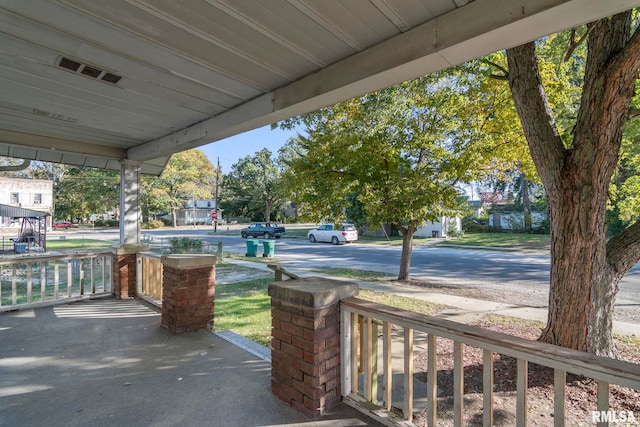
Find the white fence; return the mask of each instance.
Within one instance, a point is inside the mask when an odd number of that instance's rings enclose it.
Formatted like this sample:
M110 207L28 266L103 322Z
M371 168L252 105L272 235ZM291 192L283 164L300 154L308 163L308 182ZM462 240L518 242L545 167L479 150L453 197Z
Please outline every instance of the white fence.
M81 299L94 296L110 294L112 290L112 252L99 252L68 255L50 256L38 256L31 255L27 257L9 259L0 261L0 312L35 306L61 300Z

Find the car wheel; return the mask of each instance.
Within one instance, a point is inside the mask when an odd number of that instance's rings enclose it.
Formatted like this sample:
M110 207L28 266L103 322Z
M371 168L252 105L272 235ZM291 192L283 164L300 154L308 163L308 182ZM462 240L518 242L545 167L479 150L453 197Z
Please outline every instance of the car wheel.
M269 232L265 232L263 236L265 240L266 239L269 239L270 237L270 236Z
M331 240L331 243L335 245L338 245L339 243L339 241L337 237L335 236L333 236Z
M248 237L246 232L241 232L241 236L242 238L246 238Z
M315 243L316 241L316 239L314 235L312 234L310 235L309 236L309 240L311 243Z

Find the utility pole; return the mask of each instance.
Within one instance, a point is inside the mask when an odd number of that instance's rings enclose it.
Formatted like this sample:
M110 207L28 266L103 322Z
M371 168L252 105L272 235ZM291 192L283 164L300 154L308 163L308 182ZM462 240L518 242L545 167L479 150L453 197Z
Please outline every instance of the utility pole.
M216 177L216 181L215 194L214 201L216 216L213 220L214 222L214 232L217 232L217 225L219 212L218 201L219 178L220 165L219 160L219 156L217 159Z

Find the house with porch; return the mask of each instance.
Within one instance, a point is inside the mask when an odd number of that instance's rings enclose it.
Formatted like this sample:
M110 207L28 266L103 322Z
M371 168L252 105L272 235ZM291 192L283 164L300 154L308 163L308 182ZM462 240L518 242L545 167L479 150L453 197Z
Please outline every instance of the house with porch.
M12 331L27 326L42 331L41 318L54 321L89 315L107 320L122 307L143 318L151 314L130 308L130 299L144 292L141 283L150 276L162 284L162 307L157 324L170 333L144 341L148 349L187 347L193 330L206 330L214 322L215 256L172 255L144 261L148 248L140 239L140 175L160 175L172 154L214 142L485 55L638 6L637 0L478 0L387 2L227 2L216 0L194 3L111 0L106 2L32 0L4 2L0 8L3 25L0 114L0 156L119 170L121 178L119 243L106 252L57 255L23 261L0 260L8 301L3 311L93 297L115 297L110 308L62 309L14 314L0 333L17 340ZM563 426L566 372L584 375L598 382L598 412L607 413L610 383L638 388L640 377L638 366L530 342L516 341L481 330L399 311L357 300L357 285L313 279L280 281L270 291L273 307L273 355L266 386L284 407L267 400L271 412L285 417L255 420L248 424L299 422L293 408L312 418L326 416L339 401L347 402L383 423L396 413L391 395L380 398L376 385L384 379L384 391L389 394L395 374L389 362L377 369L379 334L382 360L389 361L392 335L402 335L404 376L401 409L403 422L411 422L414 416L412 370L415 331L425 332L430 354L427 402L430 425L437 425L437 337L454 340L454 425L462 425L465 410L462 351L467 344L482 349L484 361L483 425L493 425L492 394L493 354L499 352L516 358L517 426L527 425L527 367L530 362L552 367L555 384L553 424ZM22 345L34 353L27 359L5 345L0 356L3 370L27 362L48 367L52 377L41 375L24 384L12 376L2 381L2 396L8 396L1 417L33 424L69 422L69 416L95 415L106 423L140 424L154 415L131 402L151 402L136 393L136 380L175 392L159 409L164 424L205 423L231 426L236 418L222 407L197 419L204 400L183 398L199 391L208 396L225 369L206 371L180 368L194 354L219 364L223 353L210 357L216 346L196 346L182 359L171 358L169 351L153 361L153 374L136 376L125 368L139 365L151 352L114 352L103 340L91 341L99 366L68 353L84 354L83 328L72 322L79 332L63 334L71 343L42 354L35 345ZM240 381L229 381L215 396L238 417L255 409L249 402L238 412L236 400L248 393ZM136 343L129 340L130 325L118 324L114 347L136 350ZM243 358L243 375L264 376L264 365ZM93 389L107 408L78 404ZM65 379L90 372L80 388ZM172 382L158 383L153 379L167 372L176 373ZM112 330L97 323L92 334L105 334ZM43 395L56 404L41 412ZM223 359L237 370L237 360Z

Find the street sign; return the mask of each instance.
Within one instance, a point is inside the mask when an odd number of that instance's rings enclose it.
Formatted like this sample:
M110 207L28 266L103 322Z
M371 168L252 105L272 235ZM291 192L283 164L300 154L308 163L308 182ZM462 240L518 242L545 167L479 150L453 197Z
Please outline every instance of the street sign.
M211 218L213 219L217 219L217 213L216 211L212 211L211 214Z

